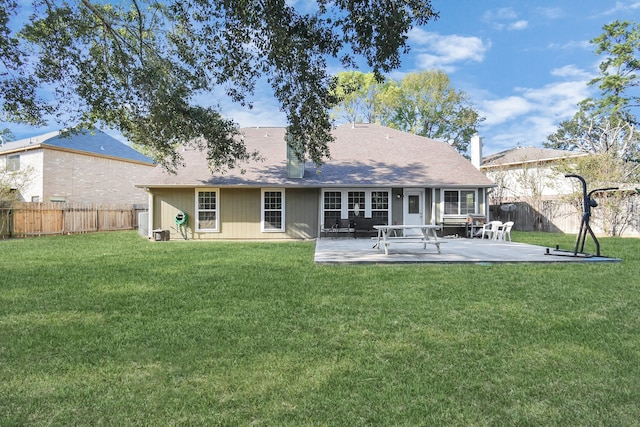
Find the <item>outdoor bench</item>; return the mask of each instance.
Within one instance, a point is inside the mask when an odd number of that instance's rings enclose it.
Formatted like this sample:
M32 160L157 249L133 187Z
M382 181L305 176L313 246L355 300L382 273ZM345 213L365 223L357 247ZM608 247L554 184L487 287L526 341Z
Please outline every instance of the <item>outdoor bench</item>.
M466 234L466 230L468 225L468 221L466 217L445 217L440 224L442 228L442 235L458 234L462 234L463 230ZM444 232L448 229L456 229L457 233L450 232L449 234Z
M380 225L386 225L384 220L373 218L352 218L352 223L356 234L359 232L369 234L367 235L371 236L378 231L373 226Z
M339 237L339 233L347 233L347 235L353 233L353 237L356 237L355 233L355 229L353 224L350 220L346 219L339 219L333 224L327 227L323 225L321 228L321 232L326 236L329 232L333 238Z

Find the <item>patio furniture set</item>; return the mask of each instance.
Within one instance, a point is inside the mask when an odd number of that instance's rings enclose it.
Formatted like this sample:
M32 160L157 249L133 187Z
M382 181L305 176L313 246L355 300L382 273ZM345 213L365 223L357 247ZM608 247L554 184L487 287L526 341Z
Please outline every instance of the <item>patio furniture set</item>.
M388 246L398 243L420 243L425 250L427 244L435 245L438 253L441 253L440 244L447 241L437 235L437 231L444 229L444 224L436 225L431 224L419 225L391 225L381 224L370 218L364 218L358 222L345 219L339 220L328 228L322 227L322 232L324 236L330 235L334 238L339 237L340 233L344 233L355 238L358 231L369 232L373 231L377 233L377 237L370 237L375 241L374 248L383 249L388 256ZM466 223L466 234L468 239L476 237L498 241L511 241L511 232L514 222L490 221L486 223L480 218L474 218Z
M498 240L503 241L507 240L511 241L511 230L514 224L513 220L504 223L500 221L490 221L482 227L482 228L474 237L479 237L483 239L486 237L492 240Z

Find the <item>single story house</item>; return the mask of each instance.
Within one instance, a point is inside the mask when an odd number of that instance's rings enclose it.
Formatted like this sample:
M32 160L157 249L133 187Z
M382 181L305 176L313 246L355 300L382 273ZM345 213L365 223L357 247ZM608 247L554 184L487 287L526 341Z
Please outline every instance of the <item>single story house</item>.
M171 237L197 239L315 239L340 219L348 219L357 224L371 221L396 224L463 224L469 215L488 215L487 191L495 184L448 144L374 124L344 124L332 130L335 142L330 145L330 158L318 169L313 163L298 161L288 150L284 128L243 128L244 140L249 150L258 150L265 161L242 164L243 174L238 168L223 174L212 174L203 152L183 147L184 166L175 174L168 173L159 165L136 185L147 190L149 197L149 235L154 230L170 230Z
M0 145L0 167L4 167L8 171L23 171L28 177L25 187L17 189L19 201L34 202L55 202L89 204L147 204L147 196L144 190L135 187L135 183L156 166L153 160L118 140L101 131L97 130L93 132L86 131L64 135L57 131Z

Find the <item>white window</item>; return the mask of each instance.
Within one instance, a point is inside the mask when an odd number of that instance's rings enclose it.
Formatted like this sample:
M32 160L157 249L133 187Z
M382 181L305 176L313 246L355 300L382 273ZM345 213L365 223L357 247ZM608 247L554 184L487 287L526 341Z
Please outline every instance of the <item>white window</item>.
M342 217L342 193L339 191L325 191L323 195L323 224L325 228L329 228L333 225L339 222Z
M389 191L371 191L371 206L371 213L370 217L384 221L388 221L390 204L389 201Z
M444 216L459 216L464 215L473 214L477 213L476 204L477 199L475 190L444 190Z
M19 171L20 169L20 156L21 155L18 154L14 155L8 155L6 161L6 170L9 171Z
M274 189L262 189L262 197L261 228L263 232L285 232L285 212L284 207L285 205L284 190Z
M342 191L330 190L323 191L323 200L322 211L323 223L325 227L329 227L340 219L375 218L388 223L390 212L390 191L387 189L379 190L357 189L347 189Z
M216 189L206 189L204 190L196 190L196 222L195 227L196 231L218 231L219 227L219 191Z

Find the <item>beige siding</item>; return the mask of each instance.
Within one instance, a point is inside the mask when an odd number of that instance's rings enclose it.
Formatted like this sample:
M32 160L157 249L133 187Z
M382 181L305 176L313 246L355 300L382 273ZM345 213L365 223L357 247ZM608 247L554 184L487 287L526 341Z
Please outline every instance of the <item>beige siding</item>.
M264 237L260 231L261 199L261 189L222 189L220 193L220 232L215 234L214 238L233 239L248 239ZM279 238L281 233L269 233L271 238Z
M318 232L318 217L319 189L285 189L285 216L286 232L261 232L261 189L257 188L247 189L233 189L221 188L219 192L219 213L220 219L218 232L194 232L195 220L195 189L157 189L153 190L154 200L152 229L163 229L170 230L172 239L184 239L175 225L175 216L180 210L188 214L187 234L189 239L207 240L212 239L303 239L316 237Z
M286 211L287 237L300 239L313 238L317 237L319 229L319 211L320 189L286 189Z
M175 223L175 215L180 211L186 212L188 216L189 227L191 225L194 213L194 194L193 190L184 189L176 190L163 189L153 191L154 196L152 209L153 215L151 229L163 229L170 230L172 239L183 237L178 234Z

